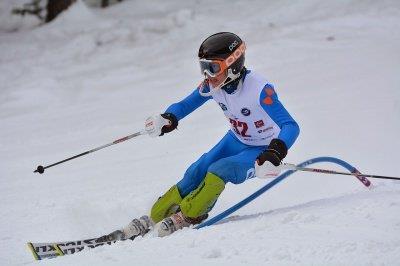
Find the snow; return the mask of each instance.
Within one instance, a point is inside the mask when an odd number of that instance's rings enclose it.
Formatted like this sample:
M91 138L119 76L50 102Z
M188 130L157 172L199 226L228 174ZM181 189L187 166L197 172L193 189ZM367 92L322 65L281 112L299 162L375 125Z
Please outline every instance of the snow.
M238 33L247 43L247 67L267 76L275 86L282 101L301 126L301 134L285 161L295 164L316 156L335 156L347 161L366 173L399 176L398 159L400 124L400 5L398 1L250 1L125 1L106 9L89 9L80 0L52 23L37 27L37 21L12 17L7 13L16 2L9 0L0 2L0 169L0 261L2 265L128 265L172 265L189 263L193 265L397 265L400 259L400 183L395 181L373 180L373 190L365 189L356 178L305 173L295 174L218 225L198 230L185 229L169 237L160 239L150 235L133 242L124 242L53 260L35 262L24 243L77 239L98 236L116 229L147 212L158 196L180 179L186 168L202 154L212 147L229 128L218 106L210 101L181 122L178 131L156 139L143 136L47 170L44 175L32 174L38 164L49 164L140 130L147 116L164 111L167 106L187 95L200 81L196 52L201 41L212 33L225 30ZM261 187L267 180L254 179L238 186L229 184L210 215L216 215ZM331 164L320 164L315 166L343 170Z

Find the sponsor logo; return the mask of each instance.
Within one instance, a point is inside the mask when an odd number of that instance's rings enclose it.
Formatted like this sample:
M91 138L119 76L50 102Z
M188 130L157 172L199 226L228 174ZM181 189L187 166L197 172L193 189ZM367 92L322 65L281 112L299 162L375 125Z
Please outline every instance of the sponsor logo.
M243 108L242 107L241 112L244 116L248 116L252 113L251 112L248 108Z
M254 122L256 128L260 128L264 126L264 121L263 120L259 120Z
M258 133L262 133L273 129L273 127L269 127L267 128L258 130Z
M247 171L246 178L247 179L249 179L254 177L255 175L255 168L251 168Z
M227 109L226 105L222 103L218 103L221 108L223 111L227 111Z
M237 40L236 40L230 45L229 46L229 50L232 51L238 44Z
M273 100L272 97L275 92L273 88L269 85L267 84L266 88L264 89L267 95L263 100L263 103L267 105L271 105L273 104Z
M262 133L268 131L272 129L272 127L268 128L258 130L258 133Z

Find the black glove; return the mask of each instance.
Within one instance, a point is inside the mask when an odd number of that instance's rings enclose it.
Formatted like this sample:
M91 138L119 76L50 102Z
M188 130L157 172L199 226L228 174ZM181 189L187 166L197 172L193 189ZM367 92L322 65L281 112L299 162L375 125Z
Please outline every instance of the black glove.
M160 136L162 136L166 133L168 133L176 129L178 125L178 120L174 114L170 113L165 113L160 115L162 116L162 117L169 120L170 122L170 124L162 127Z
M259 165L263 165L265 161L267 161L271 162L274 166L278 166L280 165L282 160L286 157L288 151L286 145L282 140L278 139L273 139L270 143L267 149L263 151L263 152L259 154L256 160L258 164Z

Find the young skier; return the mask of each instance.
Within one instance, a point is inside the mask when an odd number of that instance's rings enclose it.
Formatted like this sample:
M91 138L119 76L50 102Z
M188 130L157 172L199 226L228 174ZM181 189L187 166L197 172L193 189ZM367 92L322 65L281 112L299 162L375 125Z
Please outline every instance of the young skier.
M149 216L144 216L134 220L122 229L103 237L108 240L125 239L145 234L154 225L156 233L160 236L168 235L179 229L198 223L207 218L209 212L216 202L228 182L239 184L252 177L275 177L281 172L280 165L299 134L299 126L280 102L273 86L262 76L244 67L246 44L235 34L228 32L220 32L210 36L204 40L199 49L198 55L200 63L201 72L204 76L204 80L191 94L181 101L173 104L162 114L149 117L145 123L145 130L152 137L162 136L177 128L178 122L210 99L214 99L221 108L230 124L231 128L226 134L211 150L204 154L187 169L182 179L172 187L154 203Z

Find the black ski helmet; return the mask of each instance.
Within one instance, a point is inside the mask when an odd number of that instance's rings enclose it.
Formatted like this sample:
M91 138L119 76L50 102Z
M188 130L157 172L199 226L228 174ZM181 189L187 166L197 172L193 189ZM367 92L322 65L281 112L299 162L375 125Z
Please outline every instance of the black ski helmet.
M200 46L198 54L199 59L206 59L211 60L216 59L225 60L231 55L244 43L239 36L233 33L229 32L220 32L212 35L205 39ZM230 69L235 78L239 77L239 75L244 66L245 57L244 52L233 64L229 66L228 70Z

